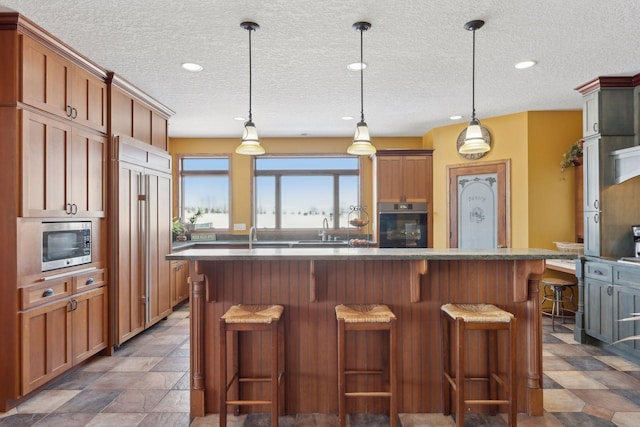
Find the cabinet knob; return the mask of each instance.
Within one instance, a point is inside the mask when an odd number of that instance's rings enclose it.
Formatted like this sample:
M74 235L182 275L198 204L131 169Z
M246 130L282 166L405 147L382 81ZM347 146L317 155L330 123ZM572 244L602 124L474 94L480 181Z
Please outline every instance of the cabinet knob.
M594 132L596 132L597 134L598 130L598 122L594 122L592 127Z
M72 119L76 119L78 115L77 110L76 108L72 108L72 112L71 117Z
M599 200L595 200L594 203L594 207L595 209L599 209Z
M72 112L73 108L69 105L67 105L66 109L66 113L67 117L72 117Z
M76 204L71 204L71 215L76 215L78 211L78 208Z
M595 224L599 223L599 215L597 212L594 216L594 223L597 223Z
M601 270L597 269L593 271L595 275L596 274L599 275L603 275L603 272Z
M43 298L49 297L53 295L54 295L54 293L53 289L49 288L45 290L42 295Z
M90 285L94 283L95 279L92 277L91 277L86 280L85 285Z
M612 285L608 285L607 288L607 295L610 296L613 294L613 287Z

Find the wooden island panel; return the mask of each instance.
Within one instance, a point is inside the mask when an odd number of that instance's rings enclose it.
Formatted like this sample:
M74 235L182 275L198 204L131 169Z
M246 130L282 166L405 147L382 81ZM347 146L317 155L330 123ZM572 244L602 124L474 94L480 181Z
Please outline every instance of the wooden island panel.
M542 357L538 282L544 269L544 260L426 260L419 284L420 300L413 303L412 280L416 273L415 260L352 260L347 257L340 260L298 260L294 259L198 260L190 262L192 289L192 367L192 417L218 412L218 319L232 304L281 304L285 306L284 314L286 357L285 391L286 413L337 413L337 329L334 306L341 303L386 303L398 317L398 393L399 411L409 413L442 413L441 392L441 345L440 306L447 302L470 303L493 303L515 314L518 320L518 411L542 416ZM376 366L388 349L388 342L382 335L354 333L347 336L347 360ZM245 372L255 372L267 356L267 337L254 336L241 337L242 357L240 363ZM470 371L482 373L487 365L484 336L471 334L469 338ZM348 412L384 412L388 410L388 399L349 399ZM243 392L258 396L260 385L247 385ZM376 379L358 379L365 385L376 385ZM506 361L501 354L499 362L501 372L505 370ZM315 278L315 288L309 286L311 276ZM311 297L315 289L315 303Z

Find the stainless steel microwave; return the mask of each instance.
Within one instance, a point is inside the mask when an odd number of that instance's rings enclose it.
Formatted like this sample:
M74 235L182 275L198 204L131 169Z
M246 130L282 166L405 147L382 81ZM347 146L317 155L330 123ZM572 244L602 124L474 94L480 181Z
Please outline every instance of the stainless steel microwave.
M80 221L76 222L42 222L42 272L46 271L84 264L92 262L91 253L91 246L92 230L90 221Z

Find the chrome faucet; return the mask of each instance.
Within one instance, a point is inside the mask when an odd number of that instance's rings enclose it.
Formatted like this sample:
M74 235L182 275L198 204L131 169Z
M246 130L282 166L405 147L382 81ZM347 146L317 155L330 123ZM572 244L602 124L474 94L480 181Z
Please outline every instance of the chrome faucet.
M257 229L255 226L251 226L249 232L249 249L253 249L252 248L253 241L257 241Z
M329 228L328 218L324 217L323 222L322 229L319 235L320 235L322 241L326 241L327 239L327 231Z

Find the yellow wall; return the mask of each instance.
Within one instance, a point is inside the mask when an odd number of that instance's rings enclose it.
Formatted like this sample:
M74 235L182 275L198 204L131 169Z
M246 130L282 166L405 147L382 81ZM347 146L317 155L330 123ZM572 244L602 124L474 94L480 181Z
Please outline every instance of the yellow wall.
M574 217L573 203L574 185L571 171L565 172L563 181L559 165L562 155L581 133L581 111L555 111L550 112L525 112L483 119L481 124L490 131L492 138L492 150L481 159L473 161L463 159L457 154L456 143L459 133L466 127L466 123L434 128L423 137L423 148L433 148L434 179L434 248L448 247L447 208L448 179L446 169L447 165L472 164L479 162L511 159L511 201L510 206L511 218L511 248L532 247L554 248L553 241L573 241Z
M237 234L246 234L251 224L252 200L252 156L239 155L234 152L240 142L238 138L221 139L207 138L169 138L169 151L173 157L174 191L173 216L177 216L179 211L178 206L179 199L178 184L178 165L177 156L184 154L230 155L231 196L231 224L246 224L247 231L231 232ZM346 154L347 148L351 142L352 138L264 138L260 140L267 154ZM372 162L368 157L361 157L361 203L369 207L369 211L373 213ZM422 147L422 139L418 137L374 138L373 142L378 150L395 148L418 149Z

